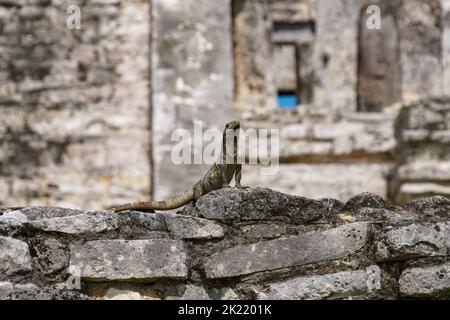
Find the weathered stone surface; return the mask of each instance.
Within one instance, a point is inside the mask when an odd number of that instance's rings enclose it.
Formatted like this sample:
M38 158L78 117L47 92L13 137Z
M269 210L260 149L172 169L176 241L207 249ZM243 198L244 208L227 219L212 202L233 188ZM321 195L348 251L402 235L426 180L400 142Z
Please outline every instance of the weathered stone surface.
M280 239L233 247L218 253L209 258L205 265L206 276L209 278L222 278L231 277L269 270L274 270L342 258L352 254L363 248L368 240L370 224L361 222L346 225L321 232L311 233L295 237Z
M167 225L168 229L174 237L178 238L187 239L208 239L221 238L225 235L222 227L214 222L203 219L192 217L173 214L164 214L164 218Z
M100 240L71 245L70 250L70 260L69 273L76 275L80 275L82 278L94 280L103 280L107 279L114 280L137 280L144 281L164 278L173 279L183 279L187 277L186 254L184 247L183 242L175 240L161 239L152 239L148 240Z
M344 205L344 210L351 211L361 208L365 208L366 207L370 208L387 209L394 209L395 207L386 200L378 195L365 192L357 195L356 195L348 200Z
M159 214L141 212L135 211L124 211L118 213L122 223L130 225L140 226L150 231L167 231L167 226L163 215L158 213Z
M99 228L95 224L94 219L80 210L76 210L56 207L47 207L37 206L35 207L29 207L13 210L6 210L0 217L0 229L7 229L20 227L27 224L36 228L48 231L55 231L60 228L61 232L70 231L66 233L76 233L76 229L83 230L81 229L92 228L92 230ZM70 230L71 227L74 230Z
M204 287L193 285L187 285L182 295L180 296L169 296L165 299L170 300L211 300L211 299L206 291Z
M268 284L266 290L254 289L258 299L295 300L299 300L349 298L353 296L364 296L368 297L376 293L376 291L381 289L381 272L379 266L373 265L364 270L352 271L347 271L330 274L293 278L285 281Z
M69 261L69 255L66 251L64 245L56 239L49 238L32 245L35 252L34 262L37 268L41 273L46 275L50 275L67 268Z
M212 219L227 222L239 219L244 220L263 220L286 219L294 224L301 224L310 223L320 219L329 217L332 212L325 204L319 201L289 195L263 188L256 188L252 189L225 189L214 191L200 198L196 203L196 207L202 217L208 219Z
M40 230L51 232L56 232L70 234L97 233L112 230L118 228L119 224L118 223L116 214L107 212L92 212L90 213L82 214L65 217L51 218L47 218L28 222L27 225Z
M0 277L14 275L14 274L28 272L32 270L31 258L29 250L28 244L22 241L8 237L0 236Z
M214 295L214 299L227 300L239 300L239 296L233 289L225 287L224 289L218 290L218 297L217 299ZM216 293L213 289L213 294Z
M0 182L0 202L6 206L46 204L92 209L139 198L150 191L150 179L142 179L143 175L150 178L149 143L149 80L150 48L149 43L151 36L150 2L144 0L132 1L114 1L69 2L65 1L12 1L0 3L0 24L4 27L0 41L0 54L4 63L0 67L0 142L2 146L0 180L5 180L8 186L6 194L2 194L2 186ZM66 24L67 9L70 4L78 5L82 13L81 30L69 30Z
M34 206L32 207L26 207L15 210L9 210L0 217L0 222L17 221L21 222L25 220L30 221L51 218L65 217L82 214L85 212L78 210L58 207L44 206Z
M450 263L445 264L421 268L412 268L404 270L401 275L399 280L400 290L400 294L405 297L431 297L436 298L441 297L450 298Z
M90 300L90 297L77 290L66 289L64 284L48 285L39 287L32 283L24 284L16 284L9 282L0 282L0 299L3 300Z
M412 201L402 206L403 209L417 213L425 217L429 218L433 216L436 216L444 218L450 218L450 199L442 196L433 196L435 197L430 197L423 199Z
M396 260L403 260L416 257L433 256L447 256L450 249L450 222L444 222L440 223L430 223L414 224L400 228L385 232L377 242L377 253L378 259L383 261Z
M411 224L422 220L420 215L418 214L402 210L398 211L392 211L385 209L364 207L352 212L348 211L347 214L345 213L338 215L339 218L346 220L350 222L361 221L370 221L379 223L383 223L390 226L402 226Z

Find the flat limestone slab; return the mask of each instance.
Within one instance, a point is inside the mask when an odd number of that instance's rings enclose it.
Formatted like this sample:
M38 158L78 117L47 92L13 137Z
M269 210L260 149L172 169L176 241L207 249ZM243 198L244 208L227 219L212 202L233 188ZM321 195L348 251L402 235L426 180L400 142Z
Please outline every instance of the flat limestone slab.
M77 244L70 247L70 262L69 271L72 275L91 280L151 280L164 278L175 279L183 279L187 278L186 254L183 242L178 240L162 239L149 239L147 240L100 240Z
M373 265L364 270L346 271L330 274L299 277L279 282L268 284L268 292L256 292L258 299L264 300L268 299L283 300L324 299L332 297L347 297L357 295L367 296L381 289L381 272L379 266Z
M290 267L337 259L354 253L364 247L368 239L369 231L369 223L365 222L357 222L320 232L316 232L299 236L256 243L251 245L246 245L238 246L227 249L212 256L207 262L205 267L207 278L223 278L244 275L269 270L273 270Z

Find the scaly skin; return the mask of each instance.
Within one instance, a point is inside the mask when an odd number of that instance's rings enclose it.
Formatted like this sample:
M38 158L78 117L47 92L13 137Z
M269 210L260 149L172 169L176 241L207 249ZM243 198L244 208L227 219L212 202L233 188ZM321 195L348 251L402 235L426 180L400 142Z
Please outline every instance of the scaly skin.
M149 201L130 203L108 209L117 212L127 210L169 210L181 207L193 201L197 201L202 196L214 190L224 188L228 188L233 176L235 177L235 188L241 188L240 179L241 181L241 164L237 164L238 146L238 134L240 127L239 121L230 121L225 127L223 135L223 141L222 160L220 164L216 162L200 180L196 182L193 188L189 189L184 192L163 201ZM226 158L233 161L227 161L233 163L227 164Z

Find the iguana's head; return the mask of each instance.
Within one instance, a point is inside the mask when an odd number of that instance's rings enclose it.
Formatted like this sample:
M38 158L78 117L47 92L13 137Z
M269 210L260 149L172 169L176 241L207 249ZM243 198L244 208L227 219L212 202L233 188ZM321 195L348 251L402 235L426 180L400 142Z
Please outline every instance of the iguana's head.
M240 128L240 122L236 120L231 120L233 121L228 122L226 125L225 129L236 130Z

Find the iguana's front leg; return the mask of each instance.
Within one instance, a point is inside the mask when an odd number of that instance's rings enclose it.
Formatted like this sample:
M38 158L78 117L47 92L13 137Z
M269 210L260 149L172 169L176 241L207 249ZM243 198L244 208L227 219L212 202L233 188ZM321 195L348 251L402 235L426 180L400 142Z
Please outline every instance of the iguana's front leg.
M220 167L221 174L222 178L222 189L229 188L229 185L227 177L227 172L226 168L227 168L226 164L222 164Z
M205 194L204 189L201 182L200 181L196 183L193 188L193 201L196 202L199 198Z

